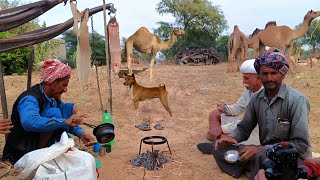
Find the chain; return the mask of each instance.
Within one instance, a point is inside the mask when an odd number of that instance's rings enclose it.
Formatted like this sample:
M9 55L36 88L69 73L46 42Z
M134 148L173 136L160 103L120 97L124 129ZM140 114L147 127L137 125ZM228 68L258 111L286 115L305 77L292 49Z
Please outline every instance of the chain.
M104 110L103 105L101 94L99 79L98 70L98 64L96 60L96 54L95 52L94 54L92 50L92 58L93 57L92 59L93 63L95 66L96 74L96 78L97 82L98 92L100 103L100 108L102 109L100 109L103 114ZM91 20L92 36L92 46L91 44L92 49L96 50L95 45L96 45L95 42L94 32L93 23L93 16L91 16Z

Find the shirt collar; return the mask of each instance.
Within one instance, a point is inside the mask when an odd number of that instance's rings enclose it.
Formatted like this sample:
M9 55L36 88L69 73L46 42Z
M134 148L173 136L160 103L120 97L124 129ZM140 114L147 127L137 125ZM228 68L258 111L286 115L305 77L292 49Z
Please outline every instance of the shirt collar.
M285 99L286 94L287 90L287 88L285 84L281 84L278 94L272 99L274 99L278 97L283 98L281 99ZM260 98L266 97L265 89L261 90L258 96Z
M43 84L40 84L40 90L43 95L44 95L45 99L46 99L52 104L53 104L55 100L54 99L49 97L45 94Z

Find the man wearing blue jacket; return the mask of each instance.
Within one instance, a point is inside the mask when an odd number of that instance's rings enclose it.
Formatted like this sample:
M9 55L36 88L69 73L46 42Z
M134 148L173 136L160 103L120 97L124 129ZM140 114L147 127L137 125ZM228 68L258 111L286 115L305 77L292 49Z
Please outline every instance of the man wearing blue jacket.
M62 93L67 92L67 88L71 73L71 67L55 59L48 59L43 62L42 69L40 76L40 84L37 84L21 94L14 103L11 118L13 127L8 135L3 152L3 158L13 163L19 160L22 156L31 151L41 148L47 147L53 144L60 139L61 134L65 131L79 137L84 144L94 139L88 134L86 134L82 128L78 126L84 122L85 115L78 113L73 103L66 103L61 101L61 97Z

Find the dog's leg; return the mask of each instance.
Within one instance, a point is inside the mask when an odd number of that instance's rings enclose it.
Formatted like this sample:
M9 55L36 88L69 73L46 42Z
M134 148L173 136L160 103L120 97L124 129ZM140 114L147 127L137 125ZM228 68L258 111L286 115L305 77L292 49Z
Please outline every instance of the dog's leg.
M135 115L134 119L134 123L136 123L136 120L139 116L138 107L139 101L134 101Z
M168 100L167 93L163 94L165 95L160 96L160 98L159 98L162 104L169 113L172 118L172 114L170 109L168 105Z

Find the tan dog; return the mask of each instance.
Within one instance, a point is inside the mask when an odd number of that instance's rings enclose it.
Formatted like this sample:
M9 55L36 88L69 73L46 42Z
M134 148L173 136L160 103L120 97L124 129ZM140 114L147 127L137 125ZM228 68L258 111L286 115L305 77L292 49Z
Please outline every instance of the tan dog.
M170 109L168 105L168 93L164 84L160 84L158 87L154 87L148 88L138 85L135 79L135 75L133 74L131 75L124 73L125 79L124 85L127 86L132 87L133 89L133 97L134 105L136 112L138 109L138 105L139 101L143 101L147 99L158 98L159 98L162 104L169 113L172 118L172 114Z

